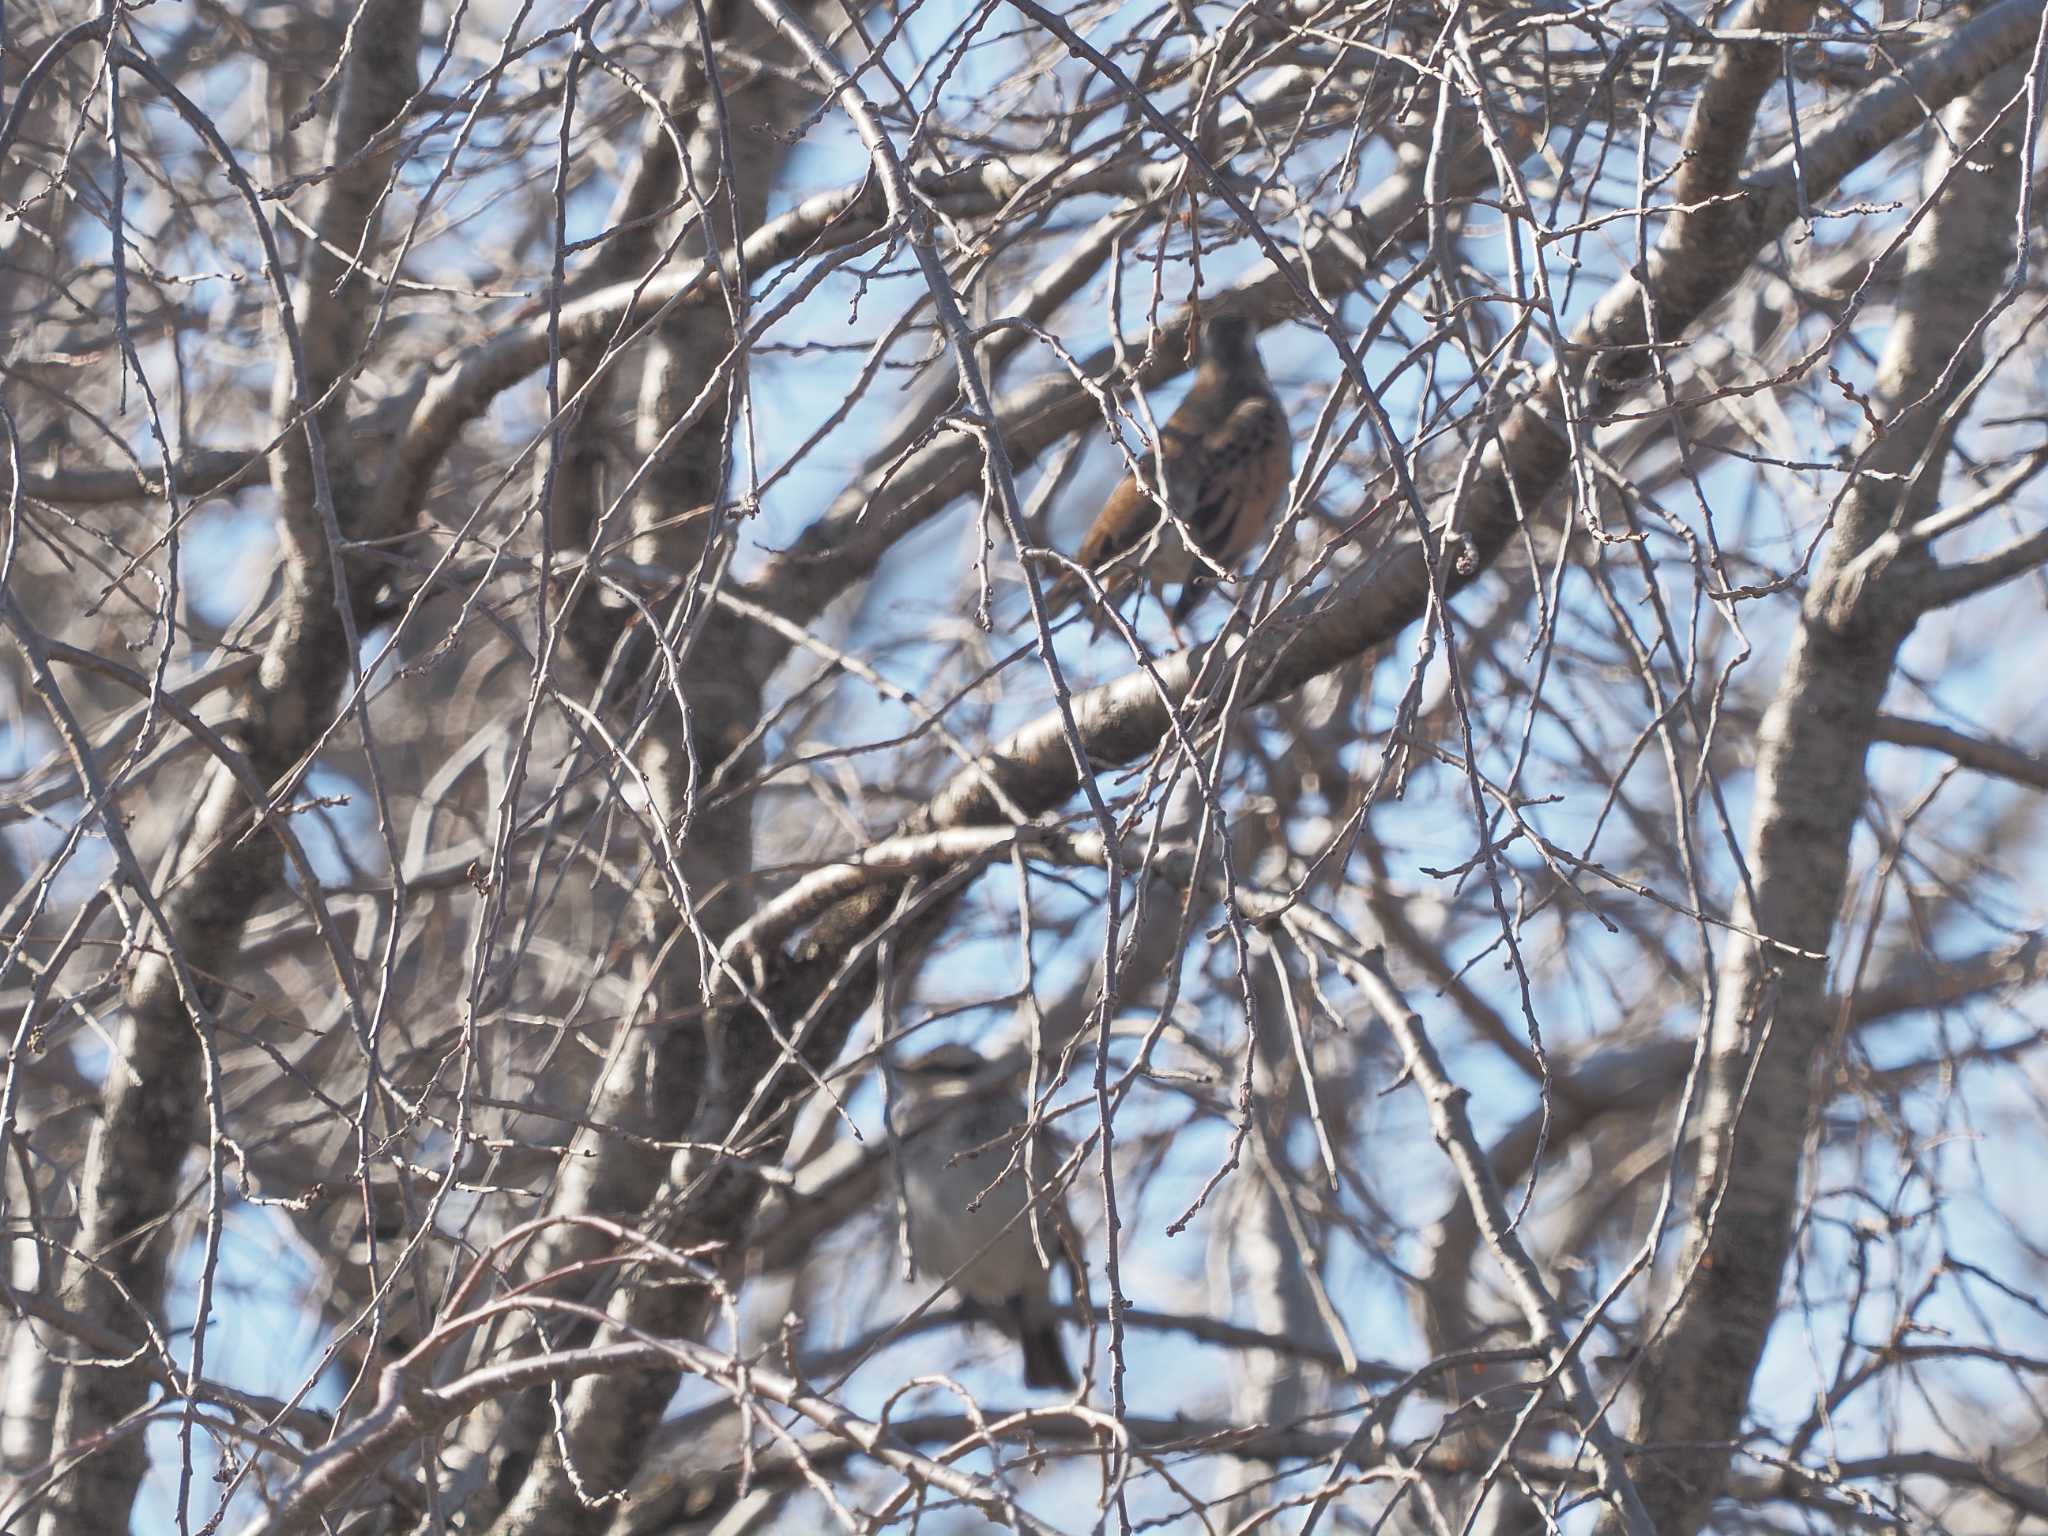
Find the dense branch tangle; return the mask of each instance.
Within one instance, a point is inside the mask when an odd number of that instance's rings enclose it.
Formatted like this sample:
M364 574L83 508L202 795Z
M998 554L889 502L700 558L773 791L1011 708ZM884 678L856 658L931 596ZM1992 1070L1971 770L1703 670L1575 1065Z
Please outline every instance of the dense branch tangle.
M926 4L852 11L831 0L451 12L377 1L250 22L31 8L7 60L3 623L13 715L4 980L16 1023L0 1105L9 1258L4 1520L31 1529L663 1530L685 1520L886 1527L954 1504L1017 1529L1537 1529L1572 1516L1671 1534L1769 1519L2040 1525L2040 1216L2039 686L2041 515L2030 222L2041 7L1980 5L1892 21L1770 0L1742 8ZM1174 632L1155 601L1051 632L1036 595L1120 474L1147 473L1203 310L1250 316L1296 437L1288 505L1246 570ZM1081 1260L1064 1324L1082 1393L1022 1400L1001 1336L900 1260L898 1148L918 1133L883 1069L946 1039L1015 1066L1031 1119L975 1163L1036 1184L1042 1243Z

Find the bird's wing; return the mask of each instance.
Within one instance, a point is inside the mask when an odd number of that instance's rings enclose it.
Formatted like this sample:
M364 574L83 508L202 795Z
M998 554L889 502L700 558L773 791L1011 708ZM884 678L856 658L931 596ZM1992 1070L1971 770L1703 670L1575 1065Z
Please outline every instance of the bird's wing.
M1091 569L1098 568L1141 541L1157 517L1136 477L1127 475L1117 485L1089 530L1077 554L1078 563Z
M1291 470L1291 441L1285 414L1269 393L1244 398L1217 418L1218 402L1211 392L1192 393L1161 429L1165 497L1179 518L1188 524L1206 554L1227 564L1256 538ZM1078 563L1096 570L1150 540L1158 526L1158 514L1136 476L1126 475L1114 489L1077 552Z
M1202 442L1183 494L1175 494L1174 506L1185 516L1204 554L1225 566L1233 565L1259 536L1291 474L1291 437L1283 409L1269 394L1241 400ZM1182 487L1169 486L1170 494L1181 492Z

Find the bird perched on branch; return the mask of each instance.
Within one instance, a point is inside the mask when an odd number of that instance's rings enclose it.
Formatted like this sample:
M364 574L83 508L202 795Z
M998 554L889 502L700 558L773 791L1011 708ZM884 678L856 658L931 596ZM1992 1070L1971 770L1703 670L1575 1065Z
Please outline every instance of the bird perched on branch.
M1158 455L1143 464L1148 480L1163 467L1154 490L1162 490L1172 518L1162 518L1152 493L1129 475L1111 493L1080 546L1076 562L1098 574L1112 601L1142 573L1155 588L1178 581L1181 589L1171 612L1174 624L1183 623L1217 574L1228 573L1261 537L1284 493L1291 473L1292 445L1289 423L1260 359L1250 322L1244 315L1223 312L1199 321L1200 364L1192 388L1161 429ZM1087 588L1079 576L1067 571L1048 590L1049 616L1056 616L1078 602Z
M1033 1219L1042 1225L1044 1251L1049 1256L1059 1251L1050 1211L1041 1203L1034 1218L1028 1173L1042 1179L1052 1166L1048 1148L1026 1162L1015 1137L1028 1118L1022 1097L1012 1088L987 1082L988 1062L969 1046L947 1043L901 1066L910 1123L927 1122L904 1145L902 1160L912 1254L922 1277L951 1283L968 1304L1021 1344L1026 1386L1074 1391L1076 1380L1065 1354L1050 1291L1050 1277L1033 1234Z

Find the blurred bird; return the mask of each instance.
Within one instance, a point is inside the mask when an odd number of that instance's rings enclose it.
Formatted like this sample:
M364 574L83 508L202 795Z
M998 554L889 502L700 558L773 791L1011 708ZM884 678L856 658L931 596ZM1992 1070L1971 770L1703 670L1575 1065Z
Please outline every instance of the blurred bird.
M1077 563L1099 574L1112 601L1133 583L1140 569L1155 588L1178 581L1181 590L1170 614L1176 627L1191 613L1219 568L1229 572L1261 537L1285 491L1292 470L1291 428L1260 359L1249 319L1226 312L1200 321L1201 363L1188 394L1162 427L1158 455L1163 493L1174 518L1166 519L1135 476L1127 476L1110 495L1078 549ZM1080 600L1087 588L1079 576L1068 571L1048 591L1048 617L1057 616ZM1207 562L1189 553L1189 538Z
M1021 1344L1026 1386L1074 1391L1077 1383L1064 1350L1050 1292L1050 1281L1032 1234L1029 1192L1023 1163L996 1182L1011 1159L1015 1134L1028 1118L1023 1100L1013 1088L983 1083L989 1064L969 1046L947 1043L900 1067L911 1122L939 1116L905 1143L902 1160L912 1254L921 1275L949 1282L972 1307ZM1044 1211L1048 1251L1057 1251Z

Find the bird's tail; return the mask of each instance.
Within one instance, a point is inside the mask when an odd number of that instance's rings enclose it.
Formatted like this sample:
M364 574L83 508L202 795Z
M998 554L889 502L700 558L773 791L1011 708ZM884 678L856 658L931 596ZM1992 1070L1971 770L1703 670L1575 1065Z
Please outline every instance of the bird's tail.
M1012 1299L1013 1315L1022 1349L1025 1386L1036 1389L1051 1388L1069 1392L1076 1389L1077 1381L1067 1358L1057 1322L1051 1318L1033 1315L1034 1310L1022 1296Z
M1063 617L1080 604L1086 593L1085 585L1079 575L1069 569L1061 572L1047 583L1043 591L1046 622L1050 624Z
M1093 601L1088 584L1080 574L1070 569L1062 571L1044 587L1045 616L1049 627L1086 602ZM1098 640L1113 627L1108 608L1120 604L1129 591L1134 580L1132 572L1120 564L1101 576L1105 606L1097 607L1091 614L1091 637Z

